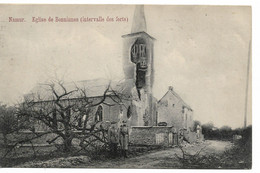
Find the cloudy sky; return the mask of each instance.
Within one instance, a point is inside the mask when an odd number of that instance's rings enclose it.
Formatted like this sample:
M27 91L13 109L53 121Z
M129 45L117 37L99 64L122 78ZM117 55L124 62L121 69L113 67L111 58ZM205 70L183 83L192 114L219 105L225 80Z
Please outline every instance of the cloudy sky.
M194 118L204 123L212 122L219 127L226 125L233 127L242 127L244 114L248 55L249 44L251 37L251 7L233 6L145 6L145 12L147 24L147 32L156 39L154 50L155 70L155 81L153 91L156 98L160 99L165 93L170 85L174 87L175 91L194 109ZM38 83L44 82L50 78L57 76L67 81L74 81L98 78L123 79L122 60L122 35L130 33L135 6L111 6L63 5L49 6L45 5L39 6L9 6L0 5L0 102L12 104L17 102L22 95L28 92ZM105 22L88 22L60 23L52 22L36 23L32 22L32 17L39 17L48 19L50 17L72 17L76 18L87 17L99 17L103 17ZM108 16L113 18L120 17L128 18L128 21L118 22L106 22ZM251 95L249 92L248 111L248 121L251 125ZM20 18L25 18L25 22L19 23L9 22L9 17Z

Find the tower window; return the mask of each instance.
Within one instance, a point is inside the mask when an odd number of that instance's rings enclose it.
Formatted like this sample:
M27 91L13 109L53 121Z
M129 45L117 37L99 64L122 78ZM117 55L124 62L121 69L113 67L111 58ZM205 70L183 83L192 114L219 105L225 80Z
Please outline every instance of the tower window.
M146 47L145 40L142 38L138 38L132 46L131 49L131 61L136 64L139 62L141 57L146 57Z
M132 62L136 63L137 62L138 50L138 44L137 46L136 44L132 46L131 53Z
M146 49L146 44L144 39L142 38L138 38L132 46L131 49L131 62L135 63L136 65L136 86L138 90L139 90L145 86L146 82L145 80L147 68L147 64ZM139 99L141 98L139 93Z
M147 69L147 65L146 58L145 57L141 57L140 60L140 67L142 70L146 70Z
M146 56L146 52L145 49L146 49L145 44L139 44L139 56L141 57L145 57Z

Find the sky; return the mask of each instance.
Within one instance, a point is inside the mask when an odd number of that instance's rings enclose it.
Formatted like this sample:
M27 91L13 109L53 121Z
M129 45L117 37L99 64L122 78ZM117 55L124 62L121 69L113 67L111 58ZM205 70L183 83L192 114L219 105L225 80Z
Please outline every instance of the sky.
M154 62L155 78L153 90L154 95L158 100L167 92L168 86L172 86L185 102L191 106L194 111L194 119L199 120L203 123L212 122L218 127L228 125L234 128L243 126L245 110L245 100L249 43L251 39L251 8L243 6L169 6L144 6L147 25L147 33L156 39L154 46ZM28 5L0 5L0 101L4 103L15 104L38 83L43 83L47 80L56 76L67 81L74 81L98 78L123 79L122 56L123 39L121 36L131 32L132 20L135 6L129 5L118 6L114 5L100 5L96 6L80 5L41 5L36 6ZM86 17L103 17L105 22L85 22L64 23L48 22L38 23L32 22L32 17L39 17L48 19L50 17L67 17L77 18ZM251 124L251 71L250 74L248 108L248 124ZM115 22L106 22L107 16L111 18L122 17L127 18L127 21ZM18 18L25 18L25 22L9 22L9 17Z

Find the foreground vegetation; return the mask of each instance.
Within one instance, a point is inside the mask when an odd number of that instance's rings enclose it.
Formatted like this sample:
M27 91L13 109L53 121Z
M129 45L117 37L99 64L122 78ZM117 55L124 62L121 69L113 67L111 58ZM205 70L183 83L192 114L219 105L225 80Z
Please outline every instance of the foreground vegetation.
M242 138L238 140L233 140L233 147L227 150L220 154L201 155L199 152L193 155L184 153L183 157L178 157L180 161L182 164L182 168L185 169L239 169L251 169L252 167L252 129L253 128L249 127L243 130L242 130L240 134L241 134Z
M78 149L74 148L69 152L63 152L55 147L47 147L39 148L35 149L36 156L32 149L28 147L29 148L22 148L18 149L6 158L0 160L0 167L27 167L50 168L59 168L68 167L66 168L75 167L87 167L91 163L98 161L111 161L124 159L119 150L116 157L112 157L112 156L109 150L99 149L101 150L95 150L87 152L84 151L78 152ZM128 158L132 158L140 156L145 154L151 151L158 151L166 149L166 148L158 146L149 146L151 147L143 146L134 146L129 146Z
M41 137L31 129L33 136L30 138L23 138L18 133L19 130L28 128L28 125L34 124L24 120L23 124L15 113L15 108L6 106L0 104L0 167L14 167L31 162L26 167L75 167L84 164L85 168L89 162L97 160L102 161L106 161L111 160L111 154L106 139L106 129L92 130L87 137L83 135L84 139L76 149L74 145L69 145L69 150L66 149L64 141L58 145L53 144L56 139L56 136L53 140L49 141L50 147L34 147L31 141L36 138ZM213 124L202 125L202 132L206 140L219 140L232 141L234 146L222 153L213 153L203 154L199 151L195 154L191 154L183 148L183 156L177 156L172 160L167 158L163 158L163 162L168 164L166 168L201 169L251 169L252 165L252 130L251 126L244 129L237 129L233 130L229 127L225 126L219 129L216 129ZM159 147L139 146L130 146L129 157L135 158L139 155L143 155L152 150L157 151L163 149ZM10 137L14 135L21 137L17 138L15 137L13 142ZM102 146L95 144L95 141L101 141ZM21 144L30 144L26 147L19 147ZM240 136L242 139L234 138L234 135ZM116 160L121 158L120 154L117 155ZM33 163L38 161L43 163L35 164ZM102 133L103 138L100 137L99 133ZM87 149L90 145L93 149ZM47 165L45 162L51 163ZM160 163L159 167L164 163ZM176 158L178 163L176 164Z

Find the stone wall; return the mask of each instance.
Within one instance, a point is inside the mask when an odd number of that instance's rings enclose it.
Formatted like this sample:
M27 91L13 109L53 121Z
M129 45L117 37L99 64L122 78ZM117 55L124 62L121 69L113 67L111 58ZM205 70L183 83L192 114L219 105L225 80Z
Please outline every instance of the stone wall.
M173 127L169 126L164 127L156 126L151 127L149 126L135 126L131 128L130 133L130 143L136 145L152 145L171 146L177 145L183 142L183 138L190 143L198 142L204 140L204 136L200 132L199 136L194 132L184 130L183 135L180 135L180 133L174 133L174 131L177 132Z
M162 127L156 126L152 127L146 126L136 126L131 128L130 139L130 143L137 145L156 145L171 146L173 142L173 138L172 127Z

